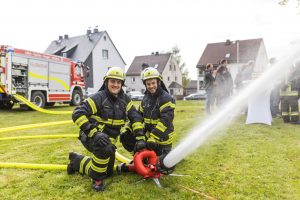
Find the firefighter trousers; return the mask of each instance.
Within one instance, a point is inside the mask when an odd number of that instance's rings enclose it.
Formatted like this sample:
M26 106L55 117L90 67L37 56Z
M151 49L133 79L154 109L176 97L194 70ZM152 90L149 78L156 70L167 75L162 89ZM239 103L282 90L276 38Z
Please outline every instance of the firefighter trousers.
M290 122L295 122L299 121L299 111L298 100L298 96L290 96L286 97L284 96L282 97L281 98L281 112L283 120L285 123Z
M110 176L113 174L113 170L115 159L115 154L116 148L114 144L110 143L104 147L102 147L98 145L94 145L93 140L92 138L87 137L85 133L81 132L79 138L81 142L86 149L92 153L92 157L90 157L82 155L77 154L76 158L71 161L73 165L74 170L78 172L83 175L85 174L92 178L94 180L102 180L108 176Z

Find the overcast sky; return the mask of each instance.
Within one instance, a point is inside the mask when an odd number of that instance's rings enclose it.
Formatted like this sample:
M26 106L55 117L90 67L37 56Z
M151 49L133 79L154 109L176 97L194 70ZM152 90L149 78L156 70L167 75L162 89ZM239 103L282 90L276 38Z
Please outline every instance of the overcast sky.
M196 79L196 65L207 43L222 42L227 39L236 40L263 38L266 46L268 57L279 57L282 50L292 41L300 38L300 21L299 8L296 8L298 0L290 0L287 6L278 5L279 0L156 0L85 0L81 1L77 0L6 0L1 2L1 19L0 44L7 44L17 48L22 48L35 51L42 52L47 48L51 41L58 39L59 35L67 34L71 37L85 34L87 27L98 26L100 31L106 30L129 67L135 56L148 55L155 51L170 51L176 44L181 50L182 58L189 70L191 78Z

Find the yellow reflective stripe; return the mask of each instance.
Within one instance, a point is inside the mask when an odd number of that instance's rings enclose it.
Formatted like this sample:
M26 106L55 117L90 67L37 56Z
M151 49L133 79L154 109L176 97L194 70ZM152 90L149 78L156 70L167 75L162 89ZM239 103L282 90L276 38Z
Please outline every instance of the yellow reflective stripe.
M156 125L159 121L159 119L153 120L155 119L144 118L144 122L148 124L152 124Z
M160 122L158 122L158 123L155 128L156 128L162 132L166 132L164 131L168 128L165 126L164 125L164 124Z
M127 129L131 132L132 132L132 128L128 125L128 122L126 125L121 128L121 132L123 133L127 131Z
M77 126L81 127L84 123L88 122L88 120L86 116L84 115L80 117L74 122Z
M109 158L105 159L103 159L97 158L94 154L92 158L93 160L94 161L98 164L107 164L109 162Z
M299 112L291 112L290 114L291 116L295 116L299 115Z
M154 137L152 138L159 140L160 138L152 133L150 133L150 137Z
M116 144L117 140L118 139L110 138L112 137L109 138L112 144Z
M169 132L169 137L173 137L175 133L176 132L171 132L170 134Z
M165 145L172 144L172 138L171 138L166 141L157 141L158 144Z
M106 124L99 124L98 128L101 133L104 129L105 125Z
M89 174L89 170L91 166L92 162L92 160L90 160L87 164L85 170L85 174L88 175Z
M280 95L283 96L298 96L298 91L280 91Z
M97 111L97 109L94 101L90 98L88 98L87 101L90 106L92 110L92 114L95 114Z
M144 111L143 107L140 105L139 106L139 111L143 113Z
M56 82L62 85L65 90L70 90L70 88L68 84L61 79L54 77L48 76L50 77L46 76L45 76L37 74L30 72L28 73L29 77L30 77L38 79L47 80Z
M172 103L172 102L168 102L166 103L161 106L160 105L160 110L161 112L164 108L170 106L168 107L175 108L175 104Z
M145 136L138 136L137 135L136 140L144 140L145 142Z
M82 175L83 173L83 166L86 161L89 157L86 156L81 160L80 165L79 171Z
M97 116L94 115L90 117L98 121L99 122L106 124L115 125L124 125L125 123L125 121L123 120L110 119L110 118L107 120L105 120L98 116Z
M283 112L281 113L283 116L288 115L290 114L287 112Z
M93 136L98 130L95 128L93 129L89 132L88 137L93 137Z
M105 167L99 167L95 166L92 162L91 167L91 169L99 173L103 173L107 171L107 166Z
M156 142L156 140L152 137L151 137L146 140L149 142Z
M133 102L131 100L127 105L126 110L127 112L132 108L133 104Z
M139 129L143 129L143 124L140 122L136 122L132 124L132 128L134 132L136 130Z

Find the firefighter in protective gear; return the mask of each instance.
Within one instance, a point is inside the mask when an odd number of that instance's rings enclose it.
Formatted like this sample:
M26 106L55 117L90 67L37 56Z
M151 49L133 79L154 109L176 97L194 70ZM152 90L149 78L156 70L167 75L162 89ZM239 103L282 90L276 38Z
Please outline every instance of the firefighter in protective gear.
M96 191L102 191L104 188L103 180L108 176L112 176L115 157L115 152L116 148L115 143L120 133L120 129L124 125L127 118L129 119L132 124L132 132L138 134L143 134L142 116L135 108L130 98L123 92L122 87L125 81L125 75L122 69L118 67L112 67L107 72L104 78L104 82L100 90L88 98L79 106L75 109L72 115L73 122L80 128L79 138L86 149L92 153L92 157L85 156L74 152L69 153L70 162L67 168L68 175L77 172L88 175L92 178L93 182L92 188Z
M298 101L299 97L300 81L300 63L297 63L296 67L292 69L292 72L288 80L283 83L280 91L281 107L281 114L284 122L287 123L289 122L294 123L299 123L299 110Z
M167 155L171 151L172 145L172 141L174 134L174 128L173 124L175 105L175 101L169 94L162 80L162 77L156 68L148 67L142 71L141 78L146 88L145 95L138 110L142 113L144 121L144 131L146 139L146 149L154 150L158 156L163 157ZM141 138L141 140L136 141L135 145L133 145L132 139L130 144L125 144L131 140L127 139L132 135L131 132L130 125L128 125L121 134L121 141L123 145L128 147L127 151L128 150L135 151L135 152L145 148ZM125 165L119 165L119 171L127 171ZM128 138L123 140L122 138Z

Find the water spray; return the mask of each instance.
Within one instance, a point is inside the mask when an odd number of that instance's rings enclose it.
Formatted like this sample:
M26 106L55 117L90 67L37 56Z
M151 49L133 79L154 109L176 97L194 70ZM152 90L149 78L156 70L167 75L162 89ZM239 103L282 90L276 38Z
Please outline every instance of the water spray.
M283 71L289 70L289 67L299 59L300 49L295 49L294 51L291 47L287 52L292 52L291 55L287 55L264 73L256 80L250 84L242 91L235 96L228 102L224 106L220 111L213 115L201 124L200 124L193 128L189 135L164 158L163 163L165 166L170 168L174 166L193 151L200 146L219 129L229 123L233 119L246 103L249 98L255 98L255 96L265 92L273 87L276 81L282 79Z

